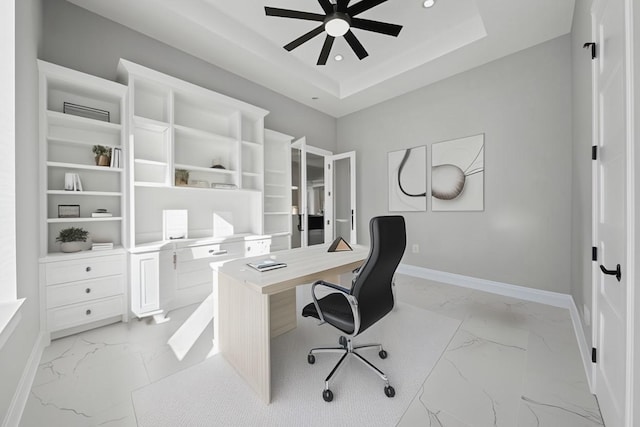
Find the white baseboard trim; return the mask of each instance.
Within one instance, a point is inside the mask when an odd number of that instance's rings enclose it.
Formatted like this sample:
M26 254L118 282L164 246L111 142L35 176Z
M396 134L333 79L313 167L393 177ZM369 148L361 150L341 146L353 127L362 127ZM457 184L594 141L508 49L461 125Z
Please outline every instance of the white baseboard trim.
M588 347L579 312L571 295L526 287L467 276L404 264L400 264L396 273L424 279L482 291L562 308L568 309L570 314L588 382L591 392L593 392L593 365L591 361L591 349Z
M2 427L16 427L18 426L29 396L34 379L45 347L48 342L44 333L40 332L33 347L14 395L3 422Z

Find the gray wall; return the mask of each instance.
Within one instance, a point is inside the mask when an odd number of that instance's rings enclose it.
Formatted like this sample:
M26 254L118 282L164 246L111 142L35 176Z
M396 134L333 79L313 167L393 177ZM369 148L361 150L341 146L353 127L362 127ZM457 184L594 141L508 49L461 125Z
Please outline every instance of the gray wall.
M4 418L16 390L27 361L39 335L39 307L37 246L38 242L38 175L33 173L38 151L38 78L36 61L39 43L41 42L41 0L21 0L15 2L16 10L16 205L17 256L17 298L26 298L22 311L22 318L14 332L0 351L0 422Z
M85 10L63 0L45 0L43 10L44 42L40 58L57 64L115 81L118 59L123 58L266 109L270 111L265 121L266 127L298 138L306 135L308 144L334 151L336 143L336 120L332 117L294 101L286 97L130 29Z
M571 293L578 309L582 315L582 322L588 344L592 338L591 325L585 322L584 309L585 304L591 312L592 302L591 248L592 244L592 162L591 158L592 134L592 91L591 58L590 51L582 47L584 43L592 39L591 30L590 1L577 1L575 6L571 39L572 75L573 92L572 96L573 104L573 145L572 156L573 160L572 177L572 250Z
M431 212L430 202L427 212L404 213L408 227L408 249L415 243L420 244L420 254L406 253L403 262L408 264L529 287L568 293L570 281L571 217L571 63L570 36L563 36L345 117L338 120L338 151L356 150L359 217L358 239L368 243L368 218L388 212L387 191L387 152L427 144L430 160L432 143L481 133L485 133L485 212Z

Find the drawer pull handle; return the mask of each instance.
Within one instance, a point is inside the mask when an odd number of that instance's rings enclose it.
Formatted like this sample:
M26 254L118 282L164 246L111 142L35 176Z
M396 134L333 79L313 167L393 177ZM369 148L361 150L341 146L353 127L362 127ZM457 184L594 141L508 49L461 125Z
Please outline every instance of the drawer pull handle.
M91 291L91 288L86 288L85 291L88 295Z
M91 271L91 267L89 266L85 268L86 272L90 272Z
M92 314L90 313L92 313L90 309L88 309L86 311L86 315L88 316Z
M226 250L217 250L219 251L213 250L209 250L209 253L213 256L223 255L228 253L228 251Z

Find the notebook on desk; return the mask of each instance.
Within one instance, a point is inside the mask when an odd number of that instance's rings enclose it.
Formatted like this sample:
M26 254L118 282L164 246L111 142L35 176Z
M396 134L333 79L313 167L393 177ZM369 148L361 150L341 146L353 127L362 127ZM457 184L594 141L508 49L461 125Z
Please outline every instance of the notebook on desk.
M286 263L280 262L270 259L267 259L258 261L246 264L259 271L267 271L280 268L286 267L287 265Z

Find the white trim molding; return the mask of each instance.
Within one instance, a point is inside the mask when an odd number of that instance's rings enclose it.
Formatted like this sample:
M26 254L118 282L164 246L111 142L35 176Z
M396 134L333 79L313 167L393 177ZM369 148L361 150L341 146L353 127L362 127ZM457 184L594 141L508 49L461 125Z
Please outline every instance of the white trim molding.
M28 399L44 349L48 342L43 332L40 332L36 340L21 377L5 417L2 423L2 427L11 427L18 426Z
M482 291L495 294L567 309L570 315L583 363L589 387L593 394L593 385L594 365L591 361L591 350L588 346L582 325L579 312L571 295L526 287L467 276L404 264L400 264L396 273L424 279Z

